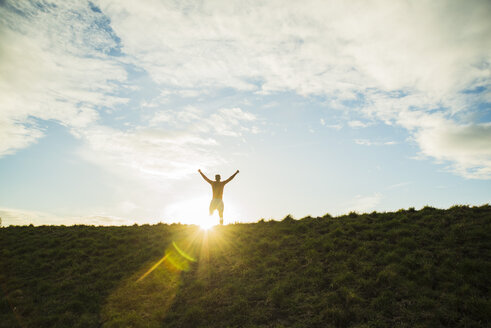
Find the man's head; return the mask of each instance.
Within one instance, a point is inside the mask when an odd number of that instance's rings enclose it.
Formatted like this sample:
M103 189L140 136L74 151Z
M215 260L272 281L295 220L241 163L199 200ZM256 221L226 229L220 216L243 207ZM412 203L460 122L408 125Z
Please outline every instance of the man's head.
M221 179L221 177L218 173L216 176L215 174L215 179L216 181L220 181Z

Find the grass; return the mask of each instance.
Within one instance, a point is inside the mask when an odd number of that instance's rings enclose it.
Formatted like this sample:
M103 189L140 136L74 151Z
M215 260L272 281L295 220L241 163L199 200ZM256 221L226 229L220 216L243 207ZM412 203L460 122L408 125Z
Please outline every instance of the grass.
M446 210L430 208L402 210L392 213L351 214L335 218L328 216L295 220L288 216L283 220L223 226L204 233L193 226L163 224L121 227L72 226L12 227L0 229L0 327L486 327L491 325L490 277L491 267L491 205L478 207L456 206Z

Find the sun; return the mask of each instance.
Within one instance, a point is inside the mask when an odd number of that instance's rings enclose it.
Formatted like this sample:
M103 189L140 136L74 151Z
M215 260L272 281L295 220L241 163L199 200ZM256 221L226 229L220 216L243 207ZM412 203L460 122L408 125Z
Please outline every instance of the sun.
M202 230L208 230L214 227L217 223L213 216L208 216L210 217L203 218L197 223Z
M168 206L165 213L166 218L175 222L179 222L185 224L191 224L198 225L202 230L207 230L219 224L219 217L217 211L211 217L208 212L210 199L206 197L198 197L174 203Z

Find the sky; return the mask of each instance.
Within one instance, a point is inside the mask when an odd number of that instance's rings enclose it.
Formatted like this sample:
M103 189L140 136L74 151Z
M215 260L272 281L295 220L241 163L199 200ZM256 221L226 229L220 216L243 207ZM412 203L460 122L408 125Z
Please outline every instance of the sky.
M225 222L255 222L261 218L280 220L290 213L294 217L336 215L428 206L447 208L456 204L483 205L491 201L491 1L300 1L133 1L129 0L59 1L24 1L0 0L0 215L3 225L83 224L106 225L218 222L217 216L208 217L211 188L197 173L199 168L212 179L216 173L226 178L239 169L239 175L224 188Z

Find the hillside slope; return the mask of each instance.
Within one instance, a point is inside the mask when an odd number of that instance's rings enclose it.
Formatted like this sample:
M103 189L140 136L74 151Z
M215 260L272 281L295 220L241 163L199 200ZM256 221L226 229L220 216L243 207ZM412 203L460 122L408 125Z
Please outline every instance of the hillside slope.
M151 226L109 227L77 226L9 227L0 229L0 327L380 327L483 327L491 325L490 277L491 267L491 205L478 207L455 206L445 211L427 207L419 211L410 210L391 213L352 214L335 218L329 216L294 220L289 217L280 222L274 221L216 227L207 233L192 226L159 224Z

